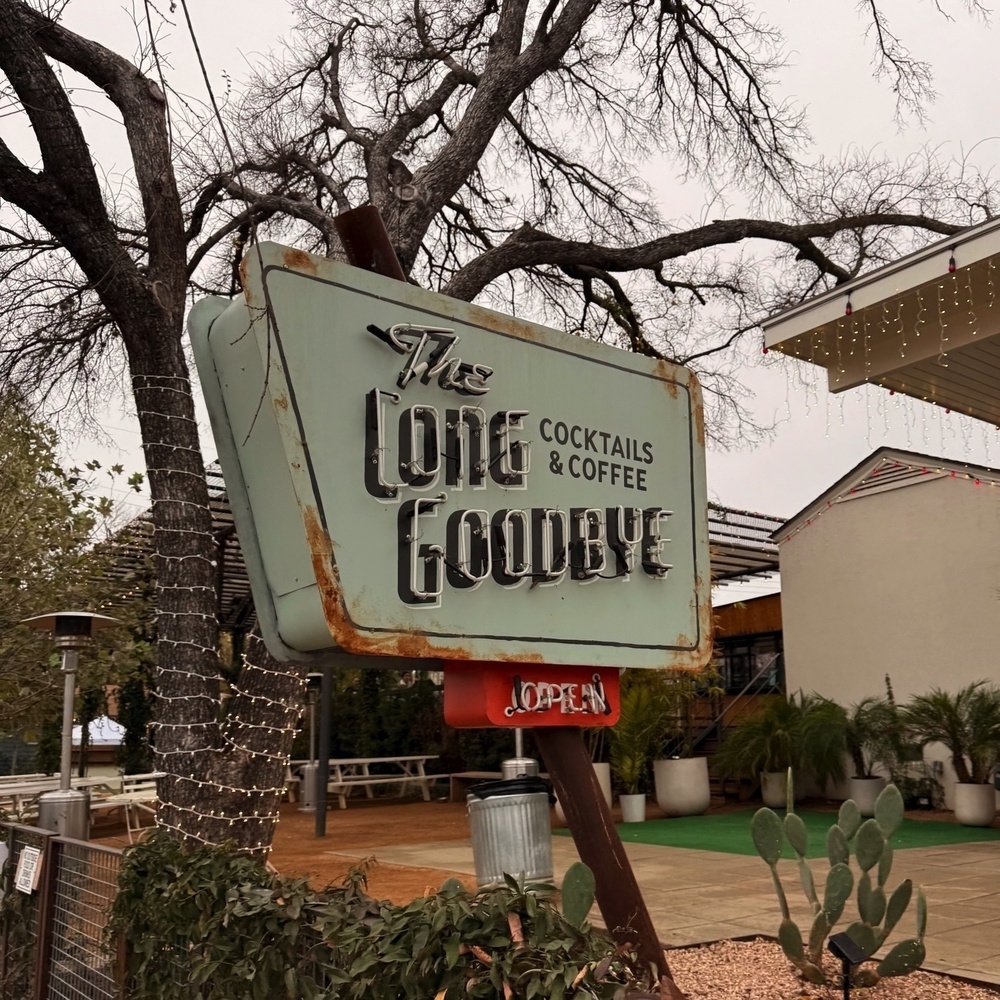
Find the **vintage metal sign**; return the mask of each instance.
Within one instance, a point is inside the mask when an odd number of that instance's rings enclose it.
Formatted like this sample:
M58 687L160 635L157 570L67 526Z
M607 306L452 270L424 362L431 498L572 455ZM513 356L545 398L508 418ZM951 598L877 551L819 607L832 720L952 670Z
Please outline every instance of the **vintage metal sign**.
M245 301L205 300L193 310L190 325L198 365L266 640L275 656L291 658L326 649L404 657L641 667L702 664L710 646L709 572L701 395L693 373L296 251L264 243L244 260Z

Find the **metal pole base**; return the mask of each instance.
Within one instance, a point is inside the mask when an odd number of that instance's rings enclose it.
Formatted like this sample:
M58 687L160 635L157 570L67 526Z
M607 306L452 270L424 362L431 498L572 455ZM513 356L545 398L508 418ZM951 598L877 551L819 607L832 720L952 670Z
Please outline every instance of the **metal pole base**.
M87 790L61 789L43 793L39 798L39 812L38 827L52 831L61 836L84 841L89 840L90 826L90 796Z
M315 812L319 798L319 766L314 764L307 764L300 769L301 779L299 787L300 798L299 811L306 812Z

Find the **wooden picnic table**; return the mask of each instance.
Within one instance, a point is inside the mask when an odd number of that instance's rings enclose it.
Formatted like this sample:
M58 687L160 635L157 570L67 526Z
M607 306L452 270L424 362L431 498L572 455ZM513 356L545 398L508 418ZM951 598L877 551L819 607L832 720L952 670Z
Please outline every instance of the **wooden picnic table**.
M0 808L9 810L20 818L28 811L28 807L41 793L60 790L60 779L58 775L41 777L31 776L29 780L21 781L0 781ZM121 787L121 777L106 776L71 777L71 785L72 789L106 788L110 793L115 790L113 786Z
M373 798L374 786L384 784L400 784L400 797L413 784L419 785L424 801L430 801L429 782L445 778L449 775L427 775L425 768L426 762L437 759L437 755L408 755L356 758L334 758L329 760L328 795L337 795L341 809L346 808L346 798L354 787L364 787L367 798ZM308 760L291 760L291 769L296 770L312 762ZM373 766L377 770L372 773Z

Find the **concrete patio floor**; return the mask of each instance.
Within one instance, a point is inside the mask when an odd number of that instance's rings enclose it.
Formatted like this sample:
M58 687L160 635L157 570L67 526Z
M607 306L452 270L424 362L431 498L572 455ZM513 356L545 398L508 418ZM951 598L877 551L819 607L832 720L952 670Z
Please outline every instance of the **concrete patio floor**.
M661 941L668 946L680 946L757 934L775 936L781 918L768 868L760 858L641 844L624 845ZM897 850L889 887L908 877L924 887L928 899L927 956L924 968L1000 985L1000 848L993 842ZM458 841L401 846L373 847L367 852L385 863L443 869L475 874L471 844ZM784 861L779 868L794 919L807 928L810 919L794 863ZM553 857L556 881L578 856L570 837L554 836ZM915 904L911 904L888 943L903 939L913 934ZM820 887L828 865L824 860L810 862ZM851 918L853 899L844 911Z

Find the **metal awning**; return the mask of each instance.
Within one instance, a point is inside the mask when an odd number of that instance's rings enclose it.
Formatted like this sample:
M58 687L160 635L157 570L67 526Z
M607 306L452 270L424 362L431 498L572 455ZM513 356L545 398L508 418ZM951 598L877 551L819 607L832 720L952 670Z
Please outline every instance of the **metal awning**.
M965 230L768 319L763 324L766 347L826 368L832 393L869 383L1000 425L1000 222L999 218Z
M712 582L717 584L747 579L752 576L767 576L778 572L778 548L771 536L783 523L785 519L709 504L709 534ZM212 530L221 551L216 581L219 623L223 629L238 632L250 631L256 621L249 581L220 467L216 461L206 468L212 517ZM141 573L151 562L153 529L150 512L146 511L119 533L113 576L125 586L111 604L121 604L131 596L133 586Z
M712 584L722 584L757 576L769 576L778 572L778 546L771 536L784 522L782 518L709 504L709 531Z

